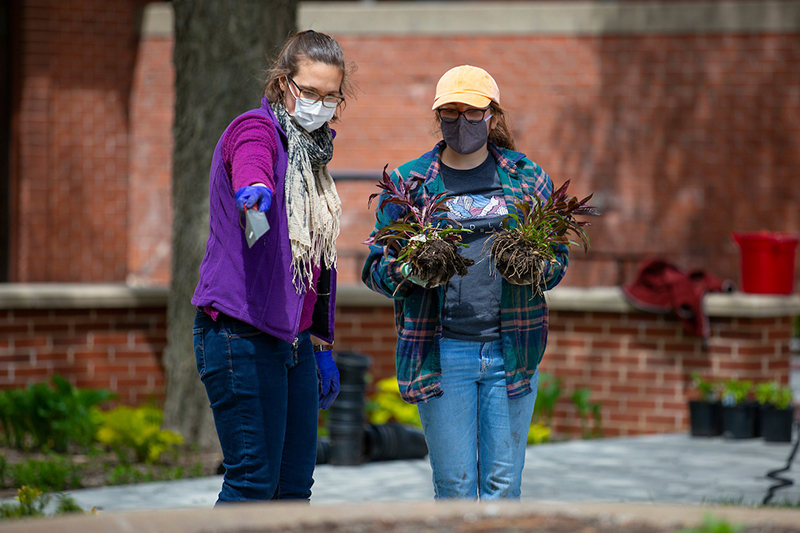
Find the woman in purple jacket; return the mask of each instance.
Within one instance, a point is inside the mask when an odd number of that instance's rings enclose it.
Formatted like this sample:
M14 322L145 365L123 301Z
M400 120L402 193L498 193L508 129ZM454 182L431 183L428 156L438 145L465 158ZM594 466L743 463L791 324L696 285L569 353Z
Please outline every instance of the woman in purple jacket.
M214 152L210 174L209 238L192 302L198 309L193 331L197 367L208 394L224 456L225 478L218 502L278 499L310 499L316 455L318 408L327 409L338 393L339 377L329 346L313 345L312 336L329 345L333 342L336 271L336 250L341 204L326 165L332 158L334 134L328 125L344 102L348 71L340 45L327 35L309 30L290 37L270 70L260 108L244 113L231 123L221 137Z

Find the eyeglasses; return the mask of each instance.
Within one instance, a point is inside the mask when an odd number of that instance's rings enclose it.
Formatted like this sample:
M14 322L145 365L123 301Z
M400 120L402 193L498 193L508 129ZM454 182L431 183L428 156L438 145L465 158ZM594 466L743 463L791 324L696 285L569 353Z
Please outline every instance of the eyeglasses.
M472 124L477 124L486 119L490 118L492 115L485 117L487 111L490 111L491 108L481 109L468 109L462 112L455 108L437 108L437 113L442 122L448 123L452 123L458 120L459 117L463 115L467 121Z
M328 95L323 96L314 91L298 86L291 76L287 75L287 78L297 90L298 94L292 93L295 98L301 99L310 105L322 101L322 106L329 108L335 108L344 102L344 96Z

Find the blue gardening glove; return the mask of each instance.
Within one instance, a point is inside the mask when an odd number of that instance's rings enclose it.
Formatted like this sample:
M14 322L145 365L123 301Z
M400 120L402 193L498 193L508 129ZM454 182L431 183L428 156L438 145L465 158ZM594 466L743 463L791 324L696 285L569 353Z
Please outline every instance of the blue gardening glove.
M240 211L244 212L246 208L251 208L257 204L259 211L266 213L271 205L273 192L268 186L246 186L239 189L236 193L236 200L237 206Z
M316 363L320 380L319 405L320 409L327 410L332 404L340 391L339 372L333 359L331 350L323 350L315 352Z
M428 288L429 289L438 286L438 284L432 284L428 281L421 280L413 274L412 269L410 263L405 262L400 266L400 271L403 276L410 281L424 288Z

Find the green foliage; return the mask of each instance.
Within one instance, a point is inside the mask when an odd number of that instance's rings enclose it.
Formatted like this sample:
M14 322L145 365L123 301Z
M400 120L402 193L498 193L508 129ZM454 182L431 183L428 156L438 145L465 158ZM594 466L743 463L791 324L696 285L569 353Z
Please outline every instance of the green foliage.
M18 490L16 499L18 503L0 503L0 520L5 519L11 519L27 517L44 516L46 507L49 503L51 498L50 494L43 493L40 489L25 485ZM85 512L75 501L70 495L57 494L57 501L54 514L79 513ZM86 514L98 514L95 508L90 512Z
M57 497L58 502L57 502L55 514L81 513L85 512L70 495L58 494ZM93 509L94 513L86 513L89 514L96 514L96 509Z
M418 409L401 398L396 376L378 381L375 386L376 392L372 395L367 403L366 409L369 421L373 424L383 424L392 421L421 427Z
M401 205L404 215L399 220L388 224L370 236L364 244L371 245L385 245L387 253L394 250L398 260L405 260L418 245L437 238L462 246L460 233L472 231L460 227L459 223L448 216L449 210L446 204L447 198L445 192L433 196L423 195L421 205L417 205L414 191L421 188L424 180L420 177L411 177L405 181L401 176L396 185L384 168L382 178L377 185L383 192L371 194L368 203L368 207L374 198L381 196L378 209L383 210L389 204Z
M722 397L723 404L730 406L735 405L740 405L748 400L753 389L753 383L748 380L741 381L734 379L732 379L725 382Z
M555 407L562 394L562 381L548 373L540 373L537 395L535 402L534 415L534 420L538 420L547 426L551 423Z
M704 380L696 370L691 375L693 385L696 391L697 390L701 400L708 402L712 402L718 400L720 386L718 383L708 380Z
M48 492L64 490L70 488L77 488L81 486L80 467L64 456L53 454L44 460L30 459L7 468L7 478L3 478L3 486L20 487L25 486L34 487Z
M96 429L95 421L91 414L100 404L113 398L114 394L107 390L77 389L61 376L55 375L52 379L52 388L45 383L31 384L25 389L7 390L0 393L0 427L7 445L19 449L26 450L31 448L45 451L50 450L64 452L71 443L86 447L93 442Z
M755 392L756 401L762 405L770 405L778 409L787 409L793 401L793 392L792 388L787 386L783 387L773 380L769 382L763 382L756 385Z
M795 316L793 321L792 336L796 338L800 338L800 315L796 315L798 316Z
M107 485L118 485L158 481L162 481L201 477L203 475L202 470L202 465L198 462L187 471L181 466L159 468L154 465L138 465L124 464L116 465L111 471L106 479Z
M97 433L98 441L111 447L117 454L121 462L125 463L129 462L129 450L134 453L136 461L152 463L158 460L162 453L174 449L183 442L182 436L167 430L161 430L161 425L163 418L163 412L155 406L145 406L134 409L126 406L120 406L113 410L99 413L101 421L101 426Z
M551 438L551 430L549 426L540 421L541 422L532 423L529 429L527 439L527 444L531 445L534 444L539 444L549 442Z
M735 533L743 529L743 525L733 525L723 519L717 519L710 515L706 515L704 522L701 526L689 529L683 529L678 533Z
M44 509L49 502L49 495L43 494L41 490L26 486L18 489L18 494L15 499L19 502L18 504L10 503L0 503L0 519L18 518L44 515Z
M580 388L575 391L571 397L571 401L577 407L581 422L583 437L585 439L603 437L602 426L601 404L598 402L590 402L591 391L587 388ZM590 430L589 423L589 418L590 414L593 420L593 426Z

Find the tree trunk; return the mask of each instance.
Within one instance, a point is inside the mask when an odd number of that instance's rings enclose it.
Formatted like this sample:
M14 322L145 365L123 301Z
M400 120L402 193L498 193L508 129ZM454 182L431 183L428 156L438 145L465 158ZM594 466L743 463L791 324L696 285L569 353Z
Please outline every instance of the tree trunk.
M173 226L172 277L168 305L168 344L164 356L166 375L165 427L181 434L187 442L208 449L219 448L208 399L197 372L192 342L192 332L195 310L190 301L197 282L208 233L208 178L213 151L222 132L236 116L260 105L265 70L285 40L293 33L296 23L297 0L176 0L172 2L175 16L174 66L176 76L173 173Z

